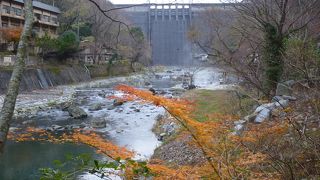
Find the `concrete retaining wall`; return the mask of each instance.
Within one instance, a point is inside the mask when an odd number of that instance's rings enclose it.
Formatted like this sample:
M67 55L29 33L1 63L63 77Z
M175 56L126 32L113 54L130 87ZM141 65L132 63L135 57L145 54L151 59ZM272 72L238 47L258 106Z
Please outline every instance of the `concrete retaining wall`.
M75 83L79 82L88 81L92 78L90 76L87 72L87 70L79 65L75 65L73 66L66 66L50 67L38 68L26 69L20 87L20 91L31 91L37 89L47 89L54 86ZM4 69L0 71L0 94L5 93L11 76L12 70Z

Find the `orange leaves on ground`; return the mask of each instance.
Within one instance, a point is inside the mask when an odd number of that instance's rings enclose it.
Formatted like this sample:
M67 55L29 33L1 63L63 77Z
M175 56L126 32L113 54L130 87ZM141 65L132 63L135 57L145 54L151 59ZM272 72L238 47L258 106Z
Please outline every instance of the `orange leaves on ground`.
M286 122L282 122L272 121L271 122L267 122L262 124L256 125L252 125L248 127L247 131L244 132L242 137L239 140L243 142L252 143L264 143L268 142L269 143L278 141L276 140L281 140L281 137L285 135L287 133L289 126L290 125Z
M121 157L121 159L132 158L134 154L132 151L130 151L123 147L119 147L101 137L101 136L95 133L90 131L84 132L77 130L71 133L67 134L65 133L60 136L55 135L42 129L29 127L21 133L16 133L10 132L8 138L15 141L19 142L26 141L46 141L56 143L62 143L69 142L85 144L90 146L96 148L98 153L104 154L114 159Z
M20 38L22 32L22 28L2 28L4 29L0 29L0 33L2 33L2 36L5 40L10 41L18 42Z
M244 162L241 158L237 163L237 165L244 166L257 164L263 162L267 159L267 155L263 154L259 152L254 154L250 153L245 153L243 154L247 154L246 159Z

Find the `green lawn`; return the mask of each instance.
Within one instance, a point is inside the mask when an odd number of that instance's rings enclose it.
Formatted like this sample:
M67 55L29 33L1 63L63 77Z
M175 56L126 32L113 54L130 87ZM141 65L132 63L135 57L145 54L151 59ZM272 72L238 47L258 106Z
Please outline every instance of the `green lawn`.
M241 116L245 114L252 109L253 101L246 97L239 98L234 91L226 90L200 90L196 89L196 90L189 91L185 93L184 97L195 102L195 108L193 114L195 119L201 122L207 121L208 119L207 115L218 113L224 115L228 115ZM241 103L241 109L240 106L240 101Z

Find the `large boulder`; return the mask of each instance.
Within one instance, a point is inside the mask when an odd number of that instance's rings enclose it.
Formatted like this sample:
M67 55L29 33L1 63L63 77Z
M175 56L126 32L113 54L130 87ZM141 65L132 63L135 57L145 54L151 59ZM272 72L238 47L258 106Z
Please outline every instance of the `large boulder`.
M272 100L273 102L266 104L261 105L258 107L256 109L254 113L255 114L257 114L254 121L256 123L261 123L267 119L269 119L270 116L272 112L277 110L279 109L283 109L289 106L289 99L293 100L296 98L289 96L276 96L272 98Z
M103 104L101 103L94 103L96 104L92 104L89 108L90 111L97 111L102 109Z
M265 108L261 110L257 115L254 121L256 123L261 123L266 120L269 119L271 112L271 110L267 108Z
M91 121L91 126L94 128L105 128L106 126L106 124L107 122L105 118L98 118Z
M60 104L59 107L62 111L68 111L68 108L73 104L70 102L64 102Z
M75 119L79 119L86 118L88 116L86 112L81 108L74 105L71 105L68 109L69 115Z

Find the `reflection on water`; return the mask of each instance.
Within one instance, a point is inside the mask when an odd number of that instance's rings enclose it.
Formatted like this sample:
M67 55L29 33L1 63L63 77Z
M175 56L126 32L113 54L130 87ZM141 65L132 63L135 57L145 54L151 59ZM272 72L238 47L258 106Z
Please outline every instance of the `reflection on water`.
M90 154L94 154L94 149L84 145L69 144L71 143L61 144L54 144L46 142L12 142L8 141L6 145L4 154L0 158L0 180L34 180L39 179L39 173L38 168L51 167L54 160L64 160L66 154L70 154L77 155L84 153Z

